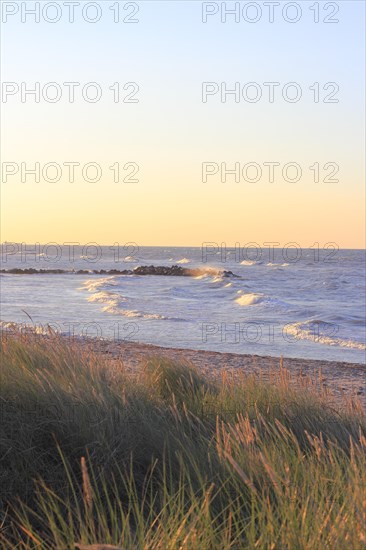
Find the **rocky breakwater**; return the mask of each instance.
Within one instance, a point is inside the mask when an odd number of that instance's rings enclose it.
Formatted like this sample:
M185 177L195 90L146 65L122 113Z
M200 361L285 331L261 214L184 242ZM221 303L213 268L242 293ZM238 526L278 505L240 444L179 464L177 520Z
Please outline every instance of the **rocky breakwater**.
M6 270L1 268L0 273L7 274L23 275L46 274L67 274L88 275L92 274L99 275L145 275L168 276L187 276L194 277L202 275L212 275L226 277L238 277L232 271L222 270L224 271L207 270L200 268L187 268L176 265L170 266L157 266L152 265L148 266L141 266L137 267L132 270L121 270L115 269L103 270L70 270L56 269L14 268Z

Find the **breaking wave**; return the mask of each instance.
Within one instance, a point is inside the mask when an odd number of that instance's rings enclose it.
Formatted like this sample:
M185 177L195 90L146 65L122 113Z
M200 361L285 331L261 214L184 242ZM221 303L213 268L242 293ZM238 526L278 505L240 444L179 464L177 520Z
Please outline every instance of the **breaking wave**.
M260 303L265 299L264 295L260 294L252 293L246 293L248 294L243 294L238 297L235 301L237 303L241 306L245 306L252 305Z
M101 287L110 286L116 286L117 284L115 277L111 276L112 277L103 278L95 280L91 279L84 282L82 287L80 287L80 290L86 290L90 292L94 292Z
M106 312L122 315L128 317L133 317L138 318L162 320L167 319L167 317L158 314L146 313L135 310L126 310L118 308L108 307L104 308L103 307L103 311L108 311Z
M236 303L241 306L249 306L262 304L266 307L270 307L279 311L287 311L293 307L289 303L279 300L275 298L272 298L260 293L244 293L241 289L236 293L241 295L235 299Z
M84 285L80 290L86 290L93 293L87 300L89 302L96 302L102 304L102 311L107 313L129 317L135 317L149 319L167 319L165 316L151 313L146 313L141 311L123 308L124 303L128 302L128 298L117 292L113 292L105 289L105 287L111 287L118 285L118 281L113 277L109 277L107 278L102 278L96 281L92 280L85 281Z
M299 340L310 340L319 343L332 346L338 346L362 350L366 350L366 346L364 343L344 338L340 338L335 336L338 332L339 326L335 324L330 323L320 320L306 320L308 321L294 323L283 327L286 334L290 335Z
M140 261L136 258L132 256L127 256L124 258L124 262L137 262Z
M244 265L249 266L258 264L257 263L257 262L253 260L242 260L244 261L240 262L240 265Z

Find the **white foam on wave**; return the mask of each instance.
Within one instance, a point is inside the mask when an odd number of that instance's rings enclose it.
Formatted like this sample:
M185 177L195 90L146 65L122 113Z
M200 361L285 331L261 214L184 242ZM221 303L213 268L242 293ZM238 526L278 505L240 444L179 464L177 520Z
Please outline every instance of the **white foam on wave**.
M244 261L240 262L240 265L244 265L248 266L255 265L257 262L253 260L242 260Z
M117 308L113 309L114 308L107 308L109 309L103 308L104 311L108 311L109 313L113 313L122 315L127 317L131 317L149 319L157 319L155 320L167 319L166 317L158 314L146 313L135 310L125 310Z
M88 298L88 302L98 302L103 304L102 311L110 314L126 316L127 317L135 317L147 319L166 319L166 317L158 314L148 313L143 312L136 310L131 310L125 309L120 306L128 300L125 297L116 293L108 292L97 292Z
M127 256L124 258L124 262L137 262L140 261L136 258L132 256Z
M293 306L283 301L279 300L275 298L272 298L260 293L246 293L242 290L238 290L239 297L235 299L236 303L241 306L249 306L256 305L260 304L266 307L272 308L278 311L289 310Z
M223 282L223 278L219 276L214 277L211 281L211 283L221 283Z
M223 271L217 268L211 267L206 267L204 268L192 268L192 272L193 270L195 274L196 273L195 279L198 279L206 277L212 277L216 278L220 277L221 278L223 274Z
M84 282L82 287L79 288L79 290L86 290L90 292L94 292L101 287L108 286L113 286L117 285L117 281L116 281L114 276L110 276L110 277L101 278L97 279L91 279Z
M103 304L102 311L110 314L149 319L165 319L167 317L157 314L141 312L141 311L125 309L121 306L129 300L119 293L105 290L104 287L114 286L118 284L114 276L103 278L96 280L98 281L92 280L85 281L84 286L80 288L94 293L86 299L89 302L95 302Z
M177 261L177 264L185 264L190 263L190 260L186 258L182 258L181 260Z
M241 306L255 305L263 301L264 297L262 294L250 293L246 293L248 294L242 294L234 301L237 303Z
M294 323L283 327L286 334L290 335L299 340L310 340L324 345L345 347L362 350L366 350L366 344L348 339L339 338L335 336L338 330L338 326L327 322L314 320L306 320L308 321Z
M201 280L206 279L209 284L214 284L223 283L225 280L224 275L224 271L217 268L208 266L204 268L192 268L192 273L195 273L194 280ZM229 283L224 286L227 287L233 284Z
M83 289L94 293L89 297L87 299L88 302L95 302L103 304L102 311L115 314L120 313L123 311L120 307L122 303L128 301L123 295L113 292L106 290L97 290L101 287L110 286L114 286L117 284L113 277L108 278L104 278L97 281L90 280L85 282Z
M127 300L125 297L116 293L105 291L101 291L93 294L86 300L89 302L96 302L106 304L103 310L108 312L110 308L113 309L117 308L122 302L126 302Z

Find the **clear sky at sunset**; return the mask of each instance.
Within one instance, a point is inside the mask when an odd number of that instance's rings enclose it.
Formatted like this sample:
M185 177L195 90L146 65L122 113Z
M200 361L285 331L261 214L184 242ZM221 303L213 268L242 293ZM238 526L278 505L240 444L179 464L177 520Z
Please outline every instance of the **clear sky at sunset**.
M102 1L100 20L92 24L82 19L81 9L88 1L75 6L75 21L70 23L66 2L58 2L62 15L58 22L36 21L30 16L21 22L20 3L32 7L36 2L1 2L10 6L2 25L2 81L18 85L19 91L2 98L2 241L50 242L135 242L141 245L200 246L203 241L226 242L229 246L239 242L298 242L304 247L331 241L348 248L364 248L364 144L364 1L344 1L327 3L339 7L337 15L323 2L296 2L302 8L299 22L291 23L283 18L284 1L276 8L274 22L269 22L267 2L253 2L246 18L255 18L256 4L262 12L257 23L246 21L241 11L239 23L230 16L222 23L219 12L208 16L206 24L202 20L202 9L215 11L221 2L206 4L194 1L137 1L139 10L134 16L135 3L120 2L121 17L136 18L136 23L113 22L115 2ZM91 103L82 98L81 88L95 81L103 92L99 102ZM84 181L81 168L88 163L97 163L103 171L99 182ZM49 82L59 83L63 94L54 104L43 99L42 89ZM42 176L42 167L53 162L63 167L59 181L46 181ZM291 162L301 167L302 176L298 182L284 180L282 167ZM296 103L283 99L283 87L292 81L298 84L288 92L300 89L302 96ZM249 168L251 181L245 181L241 169L250 162L261 167L262 175L257 182ZM21 182L21 162L29 168L40 162L41 177L39 182L30 174ZM21 102L21 82L29 89L40 83L41 96L38 104L30 94ZM131 97L139 102L114 102L117 81L124 97L136 91L129 83L137 83L139 90ZM119 163L123 179L138 166L134 181L114 181L115 172L109 167ZM222 182L221 162L231 169L240 162L240 182L231 174ZM256 102L243 98L243 87L252 81L257 85L246 90L252 94L259 88L263 96ZM226 95L226 103L221 99L222 83L232 90L239 83L240 96ZM69 102L66 82L77 82L74 104ZM4 181L4 163L12 163L20 169ZM210 169L219 171L202 182L202 163L210 163ZM268 181L268 163L278 163L275 181ZM64 163L78 162L73 183ZM212 94L202 101L202 82L211 83ZM268 100L269 82L275 82L273 103ZM315 181L315 163L319 163L320 181ZM314 23L315 7L319 6L319 23ZM324 23L325 17L339 19L339 23ZM288 7L287 18L294 18L296 13ZM334 165L340 167L332 181L331 175ZM11 15L11 5L17 5L20 11ZM319 82L319 102L314 101L317 91ZM47 17L56 17L51 7ZM323 102L328 97L339 102ZM91 7L88 16L95 17Z

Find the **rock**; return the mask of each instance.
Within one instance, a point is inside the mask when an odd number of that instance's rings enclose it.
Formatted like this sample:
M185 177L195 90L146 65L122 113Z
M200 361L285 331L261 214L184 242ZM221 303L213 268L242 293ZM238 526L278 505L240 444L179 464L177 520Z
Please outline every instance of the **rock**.
M77 271L72 270L54 269L42 269L28 268L24 269L18 268L14 268L7 270L1 269L0 273L25 275L42 274L70 274L87 275L91 273L98 275L149 275L172 276L187 276L194 277L201 274L203 272L198 268L187 268L176 265L170 266L157 266L151 265L149 266L141 266L137 267L132 270L125 270L113 269L107 270L103 269L99 270L83 270L81 269ZM225 277L239 277L231 271L223 271L222 274Z

